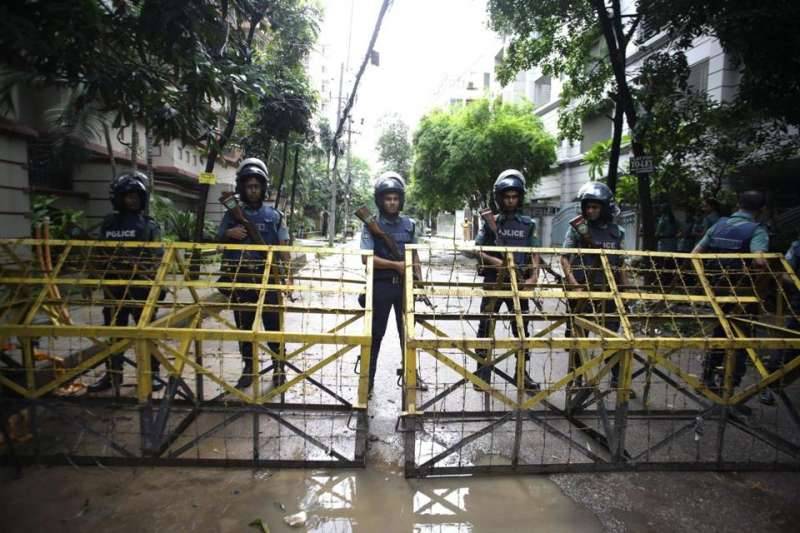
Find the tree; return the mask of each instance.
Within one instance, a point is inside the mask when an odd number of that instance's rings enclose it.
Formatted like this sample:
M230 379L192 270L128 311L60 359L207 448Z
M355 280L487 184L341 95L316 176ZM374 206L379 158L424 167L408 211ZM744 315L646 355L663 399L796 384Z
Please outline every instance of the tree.
M631 132L637 130L638 112L627 75L627 49L641 21L641 14L624 12L620 0L611 0L607 6L605 0L489 0L492 28L510 37L510 43L499 72L500 81L507 82L519 71L539 66L545 74L564 79L564 88L561 95L561 113L559 121L562 136L573 140L580 138L580 120L600 109L613 109L613 127L609 184L613 191L616 187L616 172L622 137L623 118ZM649 175L643 174L638 177L638 198L642 216L644 249L654 249L656 245L654 212L652 205ZM644 146L634 134L631 140L631 149L634 156L644 156Z
M1 92L7 103L11 86L19 83L80 89L81 99L75 102L77 106L96 105L113 116L112 126L117 128L141 122L146 124L155 141L178 139L187 144L213 141L220 107L224 109L232 94L258 93L261 81L258 71L244 59L249 53L246 42L257 12L265 12L264 2L255 0L220 2L209 0L133 0L114 2L83 0L72 2L29 2L17 0L4 3L0 24L0 60L13 75L6 77Z
M544 131L530 104L509 104L483 99L446 111L436 110L423 117L413 139L414 157L412 176L413 194L428 211L455 210L468 203L476 208L479 202L488 205L494 180L499 173L508 168L517 168L527 177L529 186L535 184L555 160L555 139Z
M378 158L382 165L382 171L394 171L400 173L404 178L408 179L411 168L412 149L409 140L409 127L396 115L386 115L381 121L381 134L377 142Z
M666 31L672 40L684 48L688 47L693 39L702 35L712 35L719 39L724 49L732 55L742 73L738 97L739 102L768 117L785 121L800 126L800 67L796 60L800 55L800 34L797 30L797 22L800 18L800 3L793 0L772 0L768 2L744 2L737 0L638 0L639 11L644 14L644 20L650 33Z

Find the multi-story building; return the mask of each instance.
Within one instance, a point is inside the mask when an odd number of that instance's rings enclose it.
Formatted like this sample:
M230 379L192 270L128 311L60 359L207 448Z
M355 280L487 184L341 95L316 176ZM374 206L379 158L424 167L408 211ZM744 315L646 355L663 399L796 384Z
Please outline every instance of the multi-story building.
M57 89L36 89L16 87L12 95L13 108L0 121L0 237L21 237L31 234L31 197L38 194L56 196L56 207L83 210L88 226L95 226L110 211L109 188L113 175L105 136L98 132L87 138L72 139L64 160L55 164L53 160L54 139L49 133L51 129L48 118L57 107L64 104L66 93ZM186 146L176 140L155 145L150 148L154 192L170 198L178 209L196 211L201 189L197 178L205 168L205 152L202 147ZM224 211L218 200L221 190L231 190L234 186L236 164L240 155L232 151L217 159L214 172L218 183L210 188L205 219L218 222ZM118 173L131 168L131 151L132 129L128 127L120 130L111 129L110 142ZM140 126L138 130L137 166L140 171L148 170L144 128Z
M583 119L582 130L583 138L580 142L561 141L557 149L557 161L551 172L544 176L531 192L535 214L539 220L540 236L544 246L559 245L566 226L560 223L553 224L555 208L568 206L573 202L580 187L590 179L588 166L584 161L584 154L597 143L610 139L612 132L612 121L606 113ZM686 55L691 71L688 82L695 90L704 91L712 98L722 101L730 99L734 96L739 80L739 74L717 39L705 36L697 39ZM546 130L558 138L558 120L560 109L561 80L543 74L538 67L521 73L501 90L500 95L504 101L518 101L526 98L535 105L535 112L541 119ZM631 44L628 53L628 70L631 75L637 71L648 54L668 43L664 36L656 36L641 45ZM628 152L624 146L620 162L621 167L627 166ZM501 50L495 58L499 62L503 56ZM629 235L632 240L636 235Z

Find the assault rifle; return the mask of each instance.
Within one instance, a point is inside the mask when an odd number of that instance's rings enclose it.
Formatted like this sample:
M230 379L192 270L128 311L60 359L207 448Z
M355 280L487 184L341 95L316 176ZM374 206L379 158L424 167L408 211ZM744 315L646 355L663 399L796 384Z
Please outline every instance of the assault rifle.
M225 190L221 195L219 199L220 202L237 222L244 227L250 239L256 244L267 246L261 234L252 222L246 216L243 210L242 203L239 194ZM275 265L278 272L278 276L288 285L293 284L291 268L282 264ZM290 301L296 301L290 291L287 296Z
M381 229L374 216L366 206L362 206L355 211L356 217L364 223L370 233L375 239L379 239L386 245L390 252L391 259L395 261L404 261L405 259L397 243L392 236ZM435 306L427 296L419 294L416 298L421 301L432 310L435 310ZM419 281L418 273L414 270L414 280Z

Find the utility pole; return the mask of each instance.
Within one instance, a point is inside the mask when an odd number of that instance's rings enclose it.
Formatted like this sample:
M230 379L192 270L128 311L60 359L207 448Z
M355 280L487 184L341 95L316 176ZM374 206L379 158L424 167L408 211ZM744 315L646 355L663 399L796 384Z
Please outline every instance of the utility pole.
M328 243L331 248L334 244L336 230L337 178L335 170L331 172L330 163L328 166L328 174L331 181L331 196L329 208L328 225ZM337 110L337 121L341 121L342 93L344 70L344 63L341 63L340 69L339 92ZM334 160L338 159L338 139L334 135L333 142L331 149L335 151L334 156Z
M347 231L349 224L350 205L351 187L352 180L351 167L351 147L352 125L352 119L348 116L348 126L347 149L346 172L345 203L343 223L344 227L344 234L346 240Z

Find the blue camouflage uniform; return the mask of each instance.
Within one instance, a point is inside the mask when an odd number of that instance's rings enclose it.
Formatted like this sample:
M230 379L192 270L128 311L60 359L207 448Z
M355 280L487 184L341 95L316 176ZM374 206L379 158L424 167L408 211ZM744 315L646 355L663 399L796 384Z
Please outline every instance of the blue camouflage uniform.
M702 251L710 253L748 253L768 252L769 238L766 228L757 222L751 213L739 210L729 217L721 217L715 225L708 230L697 245ZM723 364L725 351L720 349L708 350L704 365L704 382L710 386L715 386L715 369ZM738 282L736 272L741 270L743 265L742 260L732 259L723 259L714 263L722 273L716 276L723 276L722 284L736 286ZM734 387L739 385L746 371L745 362L747 357L745 350L737 350L734 371ZM713 337L726 337L725 332L721 325L717 325L713 333ZM737 304L726 304L722 306L722 311L727 314L737 309ZM733 272L728 274L724 272L727 268Z
M498 236L484 222L475 240L477 246L538 247L540 243L536 235L536 225L532 218L516 213L509 215L500 212L495 218ZM497 313L504 304L509 312L515 312L512 298L485 297L481 298L480 313ZM531 252L513 252L517 282L521 283L530 276L531 262ZM482 273L485 283L492 284L497 282L498 270L489 266L483 266ZM487 337L494 334L490 330L491 320L483 319L479 321L477 337ZM477 364L476 374L486 381L490 378L491 374L483 365ZM521 313L528 314L529 310L529 302L528 298L521 298L520 303ZM512 319L510 323L512 333L516 338L520 337L516 321ZM526 318L522 321L524 330L527 337L530 319ZM477 350L477 353L485 357L489 354L486 350ZM487 252L489 256L501 257L497 252ZM529 361L529 354L526 350L525 361Z
M587 289L606 290L608 283L598 254L571 254L570 261L572 273L578 283L586 285ZM595 222L589 221L588 225L592 248L611 250L622 250L624 246L625 233L622 227L613 222ZM590 300L568 300L567 304L570 312L578 312L582 314L603 315L615 315L617 310L614 300L604 300L597 302ZM567 230L563 244L563 248L586 248L587 245L576 230L571 225ZM619 318L602 316L598 321L600 325L612 331L618 331L620 324ZM619 268L622 264L622 255L609 255L608 259L612 268ZM571 321L567 321L565 329L565 337L572 337ZM617 380L619 372L619 365L615 365L612 369L612 379Z
M261 251L224 250L223 255L223 270L228 277L222 279L234 279L246 283L260 283L265 267L266 253ZM255 209L245 205L242 209L245 216L259 232L266 245L277 245L289 240L288 230L283 222L283 216L280 211L270 206L263 204ZM225 232L229 229L240 225L230 212L226 212L218 229L217 236L218 242L242 244L257 244L250 236L238 241L226 238ZM262 320L264 331L280 331L279 313L273 309L262 311ZM247 310L235 310L234 315L237 328L241 330L251 329L255 318L255 312ZM234 290L231 294L231 299L236 303L258 303L258 290ZM240 350L245 367L243 374L252 372L253 346L251 342L240 342ZM266 291L264 303L273 306L278 304L278 291ZM279 353L280 343L272 342L267 345L275 354Z
M404 346L404 287L402 277L395 270L374 268L373 272L372 319L372 338L369 373L369 392L373 389L381 343L386 331L390 311L394 308L396 325L400 340L402 354ZM380 213L376 219L380 228L394 239L404 258L405 245L417 243L415 220L401 214L392 219ZM360 247L364 250L372 250L375 256L394 261L403 260L392 256L391 251L381 239L375 240L365 224L362 229Z
M124 248L116 249L106 248L110 255L107 264L108 272L103 276L107 279L133 279L144 280L153 278L163 253L162 249L144 248ZM105 217L100 225L100 239L107 241L126 242L124 241L152 242L161 240L161 231L157 221L142 213L116 212ZM107 306L103 308L104 325L127 326L132 318L134 325L139 322L144 305L134 306ZM105 289L110 298L117 301L127 300L144 302L149 295L150 286L126 286L112 286ZM121 377L123 362L123 353L117 353L110 357L110 369ZM157 374L159 370L159 362L154 356L151 360L152 373ZM144 274L131 276L133 264ZM160 294L159 301L165 296Z

